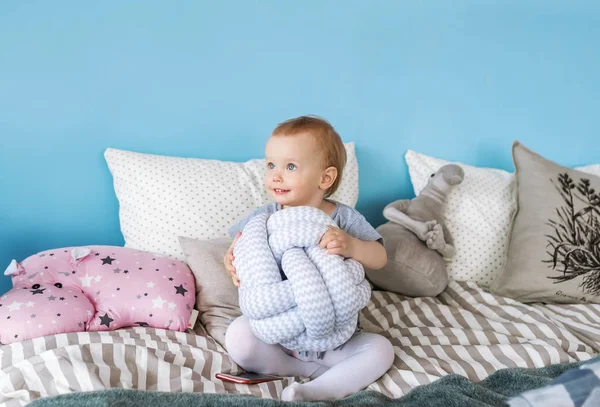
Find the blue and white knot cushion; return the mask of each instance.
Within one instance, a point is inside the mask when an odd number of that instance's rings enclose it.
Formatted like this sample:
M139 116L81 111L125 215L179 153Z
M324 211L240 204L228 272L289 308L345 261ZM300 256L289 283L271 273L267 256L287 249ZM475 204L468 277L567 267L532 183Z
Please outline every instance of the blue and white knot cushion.
M318 246L329 225L336 226L331 217L318 208L302 206L288 208L269 214L259 214L248 222L234 249L234 266L240 279L239 300L242 313L249 318L252 331L260 339L269 344L280 344L289 349L297 351L324 351L334 349L347 341L355 333L360 310L367 305L371 294L370 284L366 281L362 264L352 259L345 259L339 255L329 254ZM288 276L285 281L279 268Z

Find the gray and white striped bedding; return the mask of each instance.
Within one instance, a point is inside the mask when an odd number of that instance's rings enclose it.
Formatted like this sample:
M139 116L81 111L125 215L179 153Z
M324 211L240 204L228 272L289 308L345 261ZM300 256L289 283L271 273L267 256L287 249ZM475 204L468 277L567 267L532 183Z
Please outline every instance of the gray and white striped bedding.
M387 292L374 291L370 303L363 311L363 321L382 331L393 343L396 355L393 367L369 388L397 398L416 386L429 383L447 374L457 373L477 382L498 369L509 367L541 367L546 365L589 359L600 351L600 305L526 305L487 293L473 283L451 282L446 291L436 298L409 298ZM250 386L225 383L213 378L217 372L239 372L225 351L198 325L195 332L185 333L138 327L108 332L93 332L62 334L35 339L0 347L0 406L21 406L37 398L72 392L118 387L165 391L220 393L245 393L267 398L278 398L282 389L295 379Z

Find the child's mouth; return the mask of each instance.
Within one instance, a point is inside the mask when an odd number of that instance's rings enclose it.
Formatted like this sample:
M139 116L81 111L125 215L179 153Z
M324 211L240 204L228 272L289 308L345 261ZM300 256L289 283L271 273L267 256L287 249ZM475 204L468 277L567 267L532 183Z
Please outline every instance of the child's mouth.
M284 194L289 192L289 190L282 189L276 188L273 189L276 194Z

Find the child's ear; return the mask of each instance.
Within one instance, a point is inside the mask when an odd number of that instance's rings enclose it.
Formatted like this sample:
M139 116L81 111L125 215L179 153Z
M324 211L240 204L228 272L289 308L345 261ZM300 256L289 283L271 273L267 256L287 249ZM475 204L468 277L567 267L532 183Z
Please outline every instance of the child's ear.
M332 166L324 170L322 174L320 185L319 184L320 189L325 190L329 189L333 183L334 183L337 178L338 172L336 168Z

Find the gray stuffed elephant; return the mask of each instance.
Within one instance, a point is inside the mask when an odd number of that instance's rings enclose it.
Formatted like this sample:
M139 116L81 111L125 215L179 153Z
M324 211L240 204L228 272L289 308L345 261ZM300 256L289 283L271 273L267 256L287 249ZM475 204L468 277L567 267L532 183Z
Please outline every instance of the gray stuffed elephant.
M451 259L455 253L452 238L444 223L443 216L447 195L453 187L461 183L464 178L464 171L458 165L450 164L442 167L431 177L427 185L415 199L395 201L384 208L383 215L390 221L376 229L383 236L388 258L387 266L379 270L366 270L368 279L378 288L409 296L436 296L444 290L448 282L445 259Z

